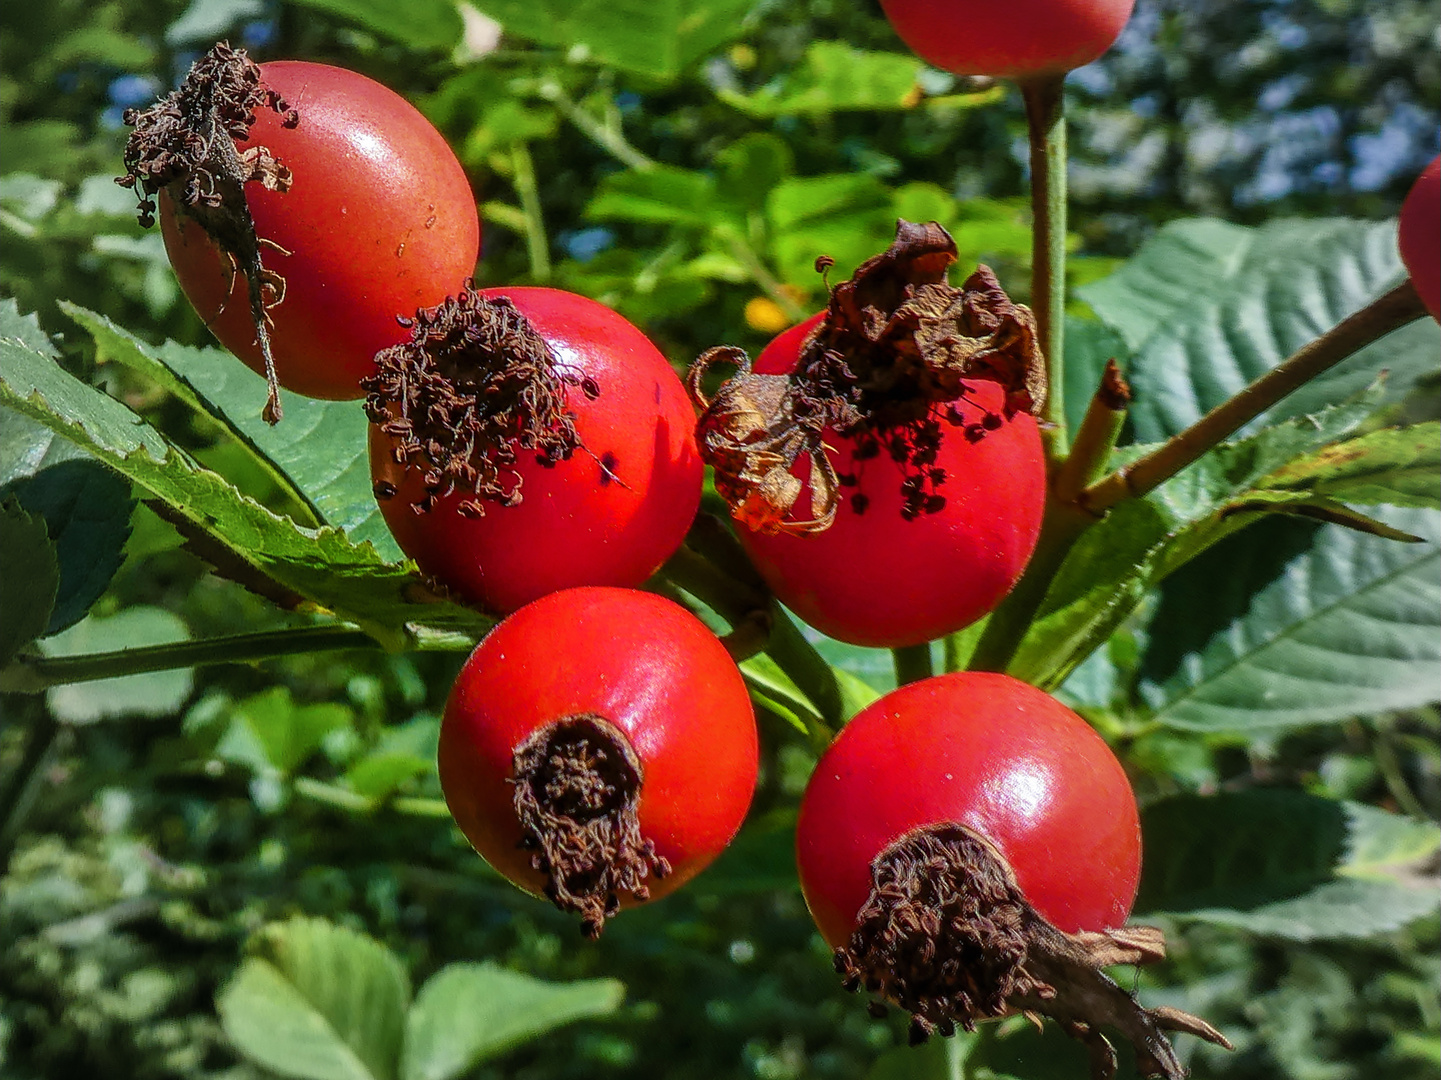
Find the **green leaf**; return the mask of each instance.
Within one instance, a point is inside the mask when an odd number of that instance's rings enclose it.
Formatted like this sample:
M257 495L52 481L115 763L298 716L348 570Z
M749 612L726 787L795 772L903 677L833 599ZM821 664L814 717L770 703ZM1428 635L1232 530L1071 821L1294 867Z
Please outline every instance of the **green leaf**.
M377 801L386 798L408 781L433 769L435 761L402 752L375 752L364 757L345 772L344 778L348 787L358 794Z
M1422 510L1392 510L1382 515L1385 522L1425 538L1425 544L1401 544L1329 525L1319 530L1311 546L1285 563L1278 576L1250 592L1246 609L1196 650L1180 658L1165 676L1152 670L1141 689L1156 710L1155 719L1171 727L1252 734L1280 728L1336 722L1360 715L1418 706L1441 700L1441 512ZM1164 633L1162 622L1152 632Z
M60 573L56 547L50 539L44 519L27 512L13 501L0 500L0 567L0 610L6 614L0 621L0 667L9 662L21 648L45 632L59 587Z
M1364 806L1338 802L1285 789L1263 789L1211 796L1180 796L1153 804L1142 813L1144 875L1135 910L1138 916L1163 915L1235 927L1253 933L1299 941L1366 937L1397 929L1436 910L1434 882L1417 878L1415 871L1441 847L1441 828Z
M387 564L370 545L356 546L337 529L302 529L240 493L222 477L202 469L122 404L71 377L49 357L16 341L0 338L0 404L24 413L81 447L146 490L152 507L180 527L200 554L227 575L290 607L305 598L397 646L411 639L415 626L476 635L490 620L451 603L412 603L409 596L426 596L424 582L406 565Z
M962 1080L970 1074L965 1067L979 1039L976 1032L957 1031L954 1036L947 1038L931 1038L921 1045L896 1047L880 1055L865 1074L864 1080ZM1007 1080L1002 1076L996 1080Z
M10 494L26 511L43 517L59 558L60 584L46 634L54 634L78 622L105 591L122 562L135 503L128 483L113 471L93 460L70 460L44 469L29 478L0 487L0 495Z
M0 209L15 215L24 222L34 222L48 214L57 204L64 189L64 184L58 180L42 178L28 173L11 173L0 177ZM14 299L5 299L0 305L13 311L15 304Z
M1138 350L1154 333L1167 327L1180 312L1224 290L1227 282L1253 255L1258 241L1254 230L1215 219L1184 219L1168 223L1112 276L1077 290L1079 294L1105 323L1120 334L1131 350Z
M759 653L741 662L739 666L748 689L756 701L783 719L802 734L807 734L823 721L820 711L810 699L767 653Z
M768 132L753 132L724 147L716 156L718 193L730 203L746 212L758 212L763 210L768 192L794 173L794 155L789 145L777 136Z
M844 677L850 681L842 685L843 693L856 691L856 684L865 688L862 695L868 692L871 701L897 687L893 659L890 650L853 645L827 637L807 626L804 630L805 635L815 647L817 652L837 671L838 681Z
M701 173L669 166L661 166L645 170L629 170L604 177L596 194L587 206L586 215L595 220L624 220L648 223L686 224L707 227L714 221L715 184L712 178Z
M1292 460L1266 476L1258 486L1274 492L1300 491L1366 505L1386 504L1398 506L1441 509L1441 422L1433 421L1402 428L1387 428L1326 446L1307 456Z
M478 1064L563 1025L585 1018L612 1014L624 998L624 986L616 980L602 979L559 984L549 983L491 964L453 963L439 970L420 990L406 1020L404 1057L400 1075L403 1080L453 1080L473 1070Z
M314 0L292 0L295 4L331 14L382 37L417 50L450 51L461 42L463 25L455 0Z
M674 81L692 64L742 32L743 18L757 0L623 0L476 0L475 7L501 23L507 32L544 44L574 50L600 63L659 80Z
M236 1048L257 1064L283 1076L317 1080L396 1080L411 991L405 969L390 951L371 938L320 919L296 918L267 926L253 941L254 951L218 996L217 1005L223 1029Z
M1274 222L1253 230L1212 222L1183 222L1165 229L1114 276L1079 290L1099 316L1130 342L1135 352L1126 373L1136 398L1129 415L1138 441L1157 442L1178 432L1387 289L1404 273L1396 251L1395 223L1327 219ZM1314 412L1370 383L1382 368L1392 372L1387 393L1397 399L1434 368L1441 341L1435 321L1422 319L1365 348L1289 396L1244 430L1255 430L1266 423Z
M1107 361L1114 358L1120 363L1124 361L1128 351L1126 344L1116 331L1105 324L1092 319L1067 317L1064 342L1065 361L1064 370L1064 402L1067 422L1072 433L1078 428L1099 386Z
M289 689L277 686L237 703L229 726L214 751L215 757L244 765L258 772L273 770L284 775L291 774L312 754L320 748L326 736L335 730L353 725L354 717L350 709L338 703L299 704L293 701Z
M771 190L766 202L769 231L776 260L784 280L811 289L817 282L815 259L824 254L836 260L830 278L843 281L861 262L888 247L894 235L893 197L882 182L869 174L833 174L824 176L788 179Z
M753 117L764 118L795 115L821 115L850 110L870 111L908 109L917 105L917 77L924 65L913 55L864 51L844 42L812 41L799 66L752 94L720 88L717 96Z
M242 447L257 470L281 488L295 506L296 523L306 527L324 523L343 530L355 544L370 542L387 561L402 558L373 497L367 447L369 425L359 401L322 401L282 390L284 420L275 426L265 422L259 413L267 392L264 379L224 350L192 348L171 343L153 348L100 314L62 301L60 307L94 337L99 360L114 362L141 373L179 398L201 421L216 424Z
M749 822L710 868L700 875L689 888L702 892L721 895L797 890L799 886L795 858L795 810L781 809Z
M163 716L177 711L189 696L193 683L193 670L176 669L57 686L46 691L48 704L57 717L76 725L124 715ZM42 651L48 657L67 657L184 641L190 637L186 624L177 616L161 608L135 606L109 616L90 615L67 630L42 641Z

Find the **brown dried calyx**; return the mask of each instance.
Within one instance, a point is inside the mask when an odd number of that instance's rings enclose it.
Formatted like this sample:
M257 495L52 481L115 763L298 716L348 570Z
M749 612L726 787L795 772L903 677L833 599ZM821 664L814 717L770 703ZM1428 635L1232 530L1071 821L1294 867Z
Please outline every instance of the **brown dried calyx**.
M514 750L515 788L513 802L524 836L522 845L533 852L532 867L546 875L545 895L561 910L581 914L583 933L592 940L598 937L606 920L618 912L622 894L643 901L650 896L645 882L649 874L661 879L671 872L671 866L641 834L636 810L643 778L641 763L627 737L598 714L577 714L541 727Z
M590 400L600 395L596 381L560 364L543 338L507 297L485 298L467 281L460 294L400 322L411 329L411 340L378 352L375 373L361 380L367 416L390 437L395 465L419 470L424 492L412 505L416 513L427 513L438 499L458 490L465 495L458 508L465 516L483 517L487 501L510 507L523 501L522 480L515 467L522 452L534 453L541 465L554 465L584 448L567 405L568 387L577 387ZM377 498L394 498L399 484L384 477L374 485Z
M948 284L947 272L957 255L954 241L940 225L899 222L892 247L862 264L852 279L832 289L825 317L803 344L797 366L787 375L754 374L745 353L729 346L708 350L692 365L687 382L692 396L703 412L697 432L703 458L716 469L716 486L735 517L756 532L821 532L833 522L842 487L856 486L855 475L839 476L825 453L823 434L828 428L854 441L857 461L888 455L901 470L902 516L909 519L944 508L945 470L936 465L943 425L960 428L974 442L1002 425L1002 416L978 408L967 398L973 381L990 380L1005 388L1004 413L1039 412L1045 401L1045 373L1030 309L1012 302L987 267L978 267L959 290ZM721 361L739 368L711 400L701 389L707 369ZM791 471L802 457L810 460L810 507L799 516L792 515L804 484ZM866 500L858 493L852 496L853 509L863 513ZM831 260L821 258L817 269L828 269Z
M292 173L262 145L238 151L235 142L246 140L258 109L269 108L280 114L286 128L298 124L300 115L262 82L259 67L241 50L221 41L194 63L180 86L146 110L127 109L122 120L133 128L124 151L126 175L116 179L121 186L138 190L140 224L147 228L155 222L156 194L165 189L179 214L197 222L246 281L251 312L270 390L263 416L273 425L282 417L270 339L267 310L283 301L285 279L262 266L261 245L242 187L252 180L273 191L288 191Z
M1038 1024L1045 1015L1089 1047L1093 1080L1107 1080L1116 1073L1117 1058L1101 1027L1115 1028L1133 1045L1140 1074L1180 1080L1186 1075L1165 1032L1187 1032L1230 1049L1229 1041L1203 1020L1171 1007L1145 1008L1103 972L1107 966L1151 963L1165 956L1161 931L1146 926L1068 935L1051 924L1028 904L1005 861L987 841L961 824L947 823L914 829L884 848L872 862L872 890L848 944L835 952L835 964L848 990L864 989L911 1013L911 1043L920 1043L933 1033L952 1035L957 1026L969 1031L979 1022L1022 1013Z

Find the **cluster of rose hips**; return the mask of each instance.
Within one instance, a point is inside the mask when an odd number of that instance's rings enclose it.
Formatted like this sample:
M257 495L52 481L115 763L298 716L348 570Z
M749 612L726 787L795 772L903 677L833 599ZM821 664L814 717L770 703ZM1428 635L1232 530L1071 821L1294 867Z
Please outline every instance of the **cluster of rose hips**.
M465 602L504 617L466 661L446 705L439 750L440 782L457 823L479 853L517 885L577 914L592 938L621 907L665 895L705 868L735 836L750 805L759 763L754 714L738 666L712 631L677 603L638 589L679 548L698 511L706 463L737 521L737 537L775 595L812 626L848 643L917 647L992 611L1020 576L1038 539L1047 483L1036 413L1046 390L1033 319L981 268L958 290L946 280L956 249L940 227L900 224L896 243L831 292L827 310L776 338L752 363L736 350L711 350L692 368L688 390L649 339L615 312L587 298L543 287L473 288L481 232L469 181L441 135L399 95L356 73L302 61L258 65L221 44L161 103L133 116L124 183L139 190L143 220L156 215L185 294L223 344L270 381L266 418L280 420L279 386L324 399L366 398L374 492L396 541L428 577ZM1100 1023L1120 1028L1152 1071L1180 1075L1163 1029L1225 1041L1201 1021L1170 1009L1142 1009L1100 969L1160 955L1155 932L1125 927L1140 875L1137 805L1120 763L1090 726L1047 694L1002 674L958 673L903 685L853 718L820 759L799 808L797 855L803 894L844 980L908 1011L916 1037L1014 1013L1046 1014L1098 1048ZM928 60L954 72L1009 77L1064 71L1101 54L1129 15L1130 1L1045 4L1029 37L977 32L991 5L883 0L897 31ZM1403 215L1403 255L1436 311L1437 165L1431 165ZM739 370L719 387L709 372L727 361Z

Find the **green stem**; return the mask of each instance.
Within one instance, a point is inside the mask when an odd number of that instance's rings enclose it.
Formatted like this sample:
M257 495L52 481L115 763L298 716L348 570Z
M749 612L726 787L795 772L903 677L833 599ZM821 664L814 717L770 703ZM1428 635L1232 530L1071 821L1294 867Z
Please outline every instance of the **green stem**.
M517 142L512 147L511 160L513 172L512 181L520 201L526 224L526 239L532 279L539 283L550 281L552 269L549 254L548 236L544 222L540 197L532 157L525 142Z
M1057 572L1077 540L1098 519L1073 504L1048 498L1037 547L1022 577L1006 598L992 613L968 663L968 670L1005 672L1040 607Z
M891 650L898 685L904 685L931 677L934 673L930 642L912 646L895 647Z
M1081 492L1081 502L1096 514L1125 499L1139 497L1156 488L1299 387L1380 338L1428 313L1408 279L1297 351L1286 360L1151 453Z
M716 229L716 234L727 242L734 257L741 262L756 284L785 314L793 322L798 323L809 317L811 313L801 306L769 269L751 245L743 238L730 229Z
M346 649L376 649L382 646L365 631L342 623L312 626L118 650L110 652L60 657L29 656L20 658L0 672L0 692L38 693L55 686L181 668L227 663L246 663L306 653Z
M1373 722L1374 736L1370 741L1378 770L1387 789L1403 812L1424 821L1430 816L1425 806L1412 790L1406 780L1403 767L1391 738L1393 723L1389 718L1379 718Z
M434 818L445 818L450 816L446 803L439 799L402 796L383 800L369 797L332 784L306 777L297 777L294 782L294 788L297 793L318 802L350 813L369 814L381 809L387 809L410 816Z
M1063 464L1054 476L1038 546L1021 580L990 618L968 666L973 670L1006 671L1040 606L1054 576L1079 537L1112 506L1125 499L1139 497L1154 489L1295 389L1365 346L1427 313L1413 287L1406 281L1302 348L1291 357L1149 455L1080 491L1072 498L1064 497L1090 474L1120 417L1103 402L1076 467Z
M1043 418L1048 424L1043 433L1049 462L1055 465L1065 458L1068 442L1064 404L1064 333L1067 221L1067 152L1063 86L1064 74L1042 76L1020 82L1028 121L1033 222L1033 258L1031 307L1036 317L1039 343L1047 365L1048 390Z
M1059 502L1075 502L1083 489L1101 477L1124 427L1131 394L1115 360L1107 361L1100 383L1077 430L1070 454L1055 472L1052 484L1053 497Z
M554 105L559 112L587 137L628 167L640 171L648 171L657 167L658 163L644 154L625 139L623 134L617 127L600 122L573 100L558 83L546 82L538 88L539 95Z

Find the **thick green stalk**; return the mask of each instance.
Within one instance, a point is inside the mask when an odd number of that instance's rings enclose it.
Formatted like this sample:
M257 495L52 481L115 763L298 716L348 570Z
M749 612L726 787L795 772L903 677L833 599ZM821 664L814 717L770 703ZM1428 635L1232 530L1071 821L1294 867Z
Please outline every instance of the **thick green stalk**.
M1043 75L1020 83L1029 127L1033 248L1031 308L1036 316L1039 342L1046 364L1048 384L1047 399L1042 417L1046 424L1043 434L1048 460L1053 466L1065 458L1068 445L1064 404L1064 341L1067 211L1067 153L1063 87L1064 75Z
M923 643L915 646L896 647L891 650L898 685L904 685L931 677L934 672L930 643Z
M1051 582L1080 535L1098 519L1074 504L1061 502L1051 498L1047 503L1037 547L1022 577L1010 593L991 615L967 666L969 670L1004 672L1040 608Z

